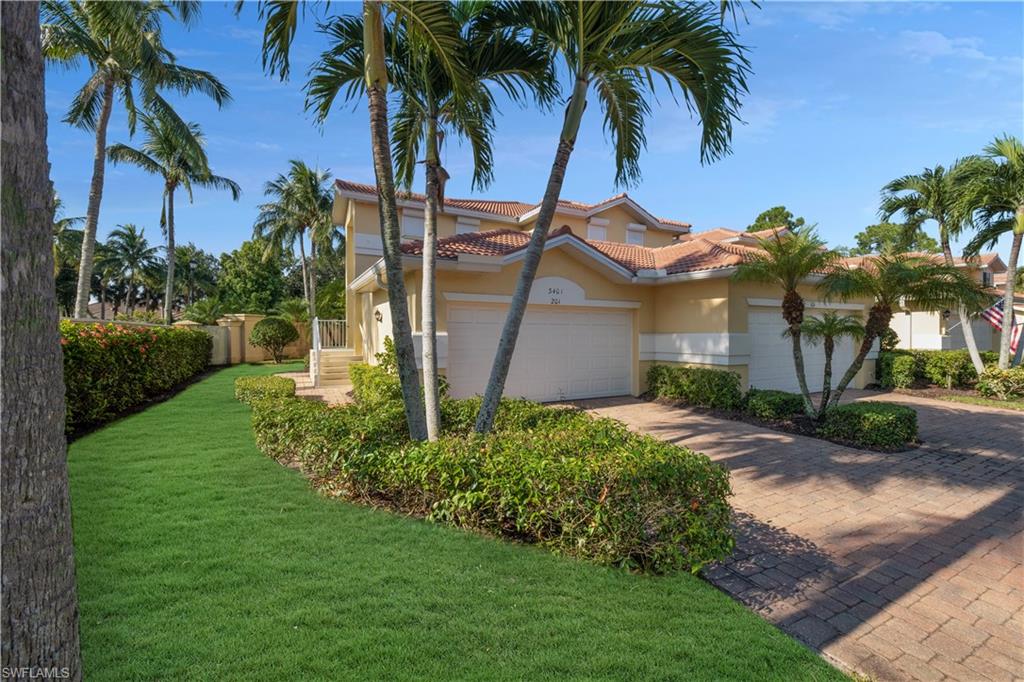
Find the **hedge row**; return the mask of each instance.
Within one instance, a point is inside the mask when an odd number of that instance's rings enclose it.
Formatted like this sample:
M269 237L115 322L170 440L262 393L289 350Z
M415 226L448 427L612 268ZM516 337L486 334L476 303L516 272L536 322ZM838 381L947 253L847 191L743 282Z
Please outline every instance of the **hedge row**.
M647 373L648 390L658 397L677 400L696 406L728 410L742 409L744 402L739 375L734 372L704 368L658 365L652 365Z
M969 388L974 386L978 378L967 350L893 350L879 353L876 365L876 380L883 388L904 388L927 383L947 388ZM991 352L982 352L981 357L985 365L996 364L999 354Z
M383 505L439 522L539 544L563 554L653 572L694 569L727 556L734 546L730 526L728 471L690 450L631 432L614 420L594 418L583 411L545 407L525 400L502 401L493 433L484 437L471 433L480 400L442 400L444 435L434 443L412 442L407 435L401 402L393 398L398 379L377 367L352 366L355 403L338 407L270 394L252 402L256 443L267 454L285 462L299 461L320 486L352 499Z
M823 436L880 450L893 450L901 448L908 443L916 441L918 430L916 411L907 406L881 402L870 401L846 404L830 408L826 411L825 419L818 432Z
M103 423L151 398L166 392L202 372L207 367L212 346L212 338L203 331L166 327L147 327L62 321L60 326L66 393L66 430L70 432L85 426Z
M242 402L250 403L256 400L268 398L291 397L295 396L295 381L290 378L278 376L250 376L237 378L234 384L234 394L236 399Z
M977 388L978 392L984 396L1004 400L1024 399L1024 364L1013 368L1003 370L996 367L988 367L978 379Z

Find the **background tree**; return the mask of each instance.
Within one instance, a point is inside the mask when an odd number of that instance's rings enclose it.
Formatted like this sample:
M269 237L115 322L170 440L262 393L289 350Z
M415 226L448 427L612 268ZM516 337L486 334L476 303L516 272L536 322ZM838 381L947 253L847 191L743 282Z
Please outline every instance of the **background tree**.
M267 259L265 255L267 251L266 244L257 240L243 242L239 249L221 255L220 260L221 273L219 283L220 298L226 309L231 312L244 312L265 313L275 307L284 297L285 293L282 258L278 256Z
M747 227L747 232L753 232L782 227L795 230L805 225L805 219L802 217L794 218L794 215L784 206L780 205L768 209L759 214L752 224Z
M112 231L106 244L111 257L117 265L118 272L126 288L125 306L129 314L134 312L138 291L143 270L152 265L157 257L158 248L150 246L143 230L132 224L123 224Z
M922 224L930 220L938 225L942 253L946 265L951 266L955 263L951 247L951 239L960 234L968 218L959 196L962 171L961 163L956 162L949 170L940 165L933 168L926 168L919 174L908 175L895 179L883 188L880 209L880 217L886 221L898 214L904 215L907 240L920 232ZM979 375L984 368L974 335L972 322L967 315L967 311L958 308L961 330L975 370Z
M1000 236L1011 233L1011 246L1007 263L1007 279L1004 294L1003 309L1007 319L1011 318L1022 242L1024 238L1024 144L1016 137L1005 135L997 138L984 149L984 156L970 159L966 164L962 175L963 189L961 200L972 224L978 228L978 233L965 250L965 255L976 255L984 245L994 245ZM1000 337L999 368L1009 367L1011 325L1004 323Z
M820 420L824 417L829 401L831 393L832 363L836 341L845 338L850 338L857 340L863 338L865 332L863 323L856 317L848 315L841 315L833 311L827 311L819 317L813 316L806 318L801 325L801 333L803 338L815 345L819 343L823 345L824 357L823 384L820 401L816 416Z
M176 247L175 263L176 261L175 277L178 282L176 286L177 290L181 292L185 306L190 306L198 300L215 295L218 276L219 266L218 258L189 243L183 246Z
M857 267L842 265L832 268L821 283L820 288L828 299L850 300L867 298L872 301L864 327L864 335L856 355L831 397L830 405L837 405L848 385L860 370L875 341L890 327L893 311L902 301L909 306L930 310L958 307L970 312L979 311L987 299L983 291L963 270L926 257L903 254L883 254L869 258Z
M785 235L774 233L772 237L760 239L761 251L751 255L750 260L740 265L734 277L738 281L752 281L774 285L783 289L782 315L787 324L786 334L791 340L794 366L804 405L805 413L809 416L814 416L815 412L807 384L801 343L805 306L803 297L798 290L799 286L806 283L813 274L827 272L839 259L838 253L826 249L823 241L812 230L805 230Z
M193 199L193 186L229 191L236 202L241 194L240 186L232 180L212 173L204 146L204 139L197 123L188 123L184 130L163 118L145 115L141 118L146 137L138 149L120 143L109 146L107 153L113 163L125 163L137 166L148 173L160 176L163 181L161 224L165 234L166 278L164 289L164 320L167 325L173 323L173 307L175 300L175 192L180 186L187 192L190 203Z
M511 3L502 6L506 25L529 28L531 38L559 62L558 69L572 85L549 177L505 321L475 427L477 433L491 431L503 391L531 288L539 265L590 91L593 87L615 152L616 184L629 185L640 179L639 157L646 144L644 125L651 112L655 83L661 83L691 110L699 112L702 163L714 160L729 152L733 123L737 118L749 65L735 35L723 25L719 7L704 3L667 3L623 2L591 3L565 1L545 3Z
M84 232L76 227L84 221L84 217L64 217L63 203L58 195L54 191L53 256L55 285L58 307L62 315L70 315L73 310L76 290L75 285L77 277L77 264Z
M67 670L70 680L82 679L79 645L78 615L64 427L65 406L62 358L58 337L52 249L53 202L48 173L43 63L40 44L38 2L6 3L0 12L0 80L2 84L0 139L2 166L3 247L0 251L0 315L6 322L0 327L3 361L0 377L0 420L4 442L0 455L0 544L3 593L0 635L0 662L5 670Z
M856 246L848 250L850 255L867 255L885 253L903 253L907 252L936 253L940 252L941 248L938 242L919 227L912 229L903 224L884 222L869 226L855 235Z
M43 5L42 43L47 59L74 68L83 60L89 64L89 78L73 99L64 122L95 133L94 161L79 269L75 311L75 317L87 317L94 252L105 173L106 136L115 96L119 96L127 112L129 131L134 134L137 113L135 103L137 90L144 109L169 121L183 137L187 135L187 126L161 94L161 90L170 90L186 96L195 90L209 96L220 106L230 100L228 90L211 73L182 66L162 43L162 20L169 15L190 26L198 17L201 3L188 1L166 2L159 0L122 0L118 2L88 2L84 0L47 0Z

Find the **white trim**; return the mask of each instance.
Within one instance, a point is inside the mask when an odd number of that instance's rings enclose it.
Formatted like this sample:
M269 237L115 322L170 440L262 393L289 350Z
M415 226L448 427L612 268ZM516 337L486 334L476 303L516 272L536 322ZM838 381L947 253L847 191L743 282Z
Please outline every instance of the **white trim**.
M604 218L590 217L588 220L588 225L605 226L610 225L610 220Z
M750 334L721 332L723 333L640 333L639 338L640 361L645 360L722 365L744 365L750 363Z
M811 309L825 309L855 311L864 311L865 307L863 304L839 303L823 301L805 300L804 303L806 308ZM783 303L782 299L756 298L746 298L748 306L767 307L781 307Z
M472 303L510 304L512 300L512 295L498 295L455 292L444 292L443 296L447 301ZM637 301L630 301L587 299L586 300L564 305L568 307L620 308L625 309L638 309L642 304ZM559 305L554 304L530 301L528 305Z
M381 237L377 234L355 232L354 250L357 255L362 255L383 256L383 249Z
M632 231L643 232L647 230L647 226L645 224L635 223L628 223L626 227L627 231Z
M463 216L459 216L456 218L455 231L456 235L478 232L480 227L480 220L475 218L471 218Z

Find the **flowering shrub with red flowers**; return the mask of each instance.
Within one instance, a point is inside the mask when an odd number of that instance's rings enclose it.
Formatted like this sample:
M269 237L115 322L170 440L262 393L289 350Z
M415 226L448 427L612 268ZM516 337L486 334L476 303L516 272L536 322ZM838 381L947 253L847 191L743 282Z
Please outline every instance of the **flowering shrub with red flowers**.
M66 391L66 430L70 432L82 427L105 422L152 397L165 392L200 373L207 367L212 346L212 338L203 331L164 327L151 327L62 321L60 327Z

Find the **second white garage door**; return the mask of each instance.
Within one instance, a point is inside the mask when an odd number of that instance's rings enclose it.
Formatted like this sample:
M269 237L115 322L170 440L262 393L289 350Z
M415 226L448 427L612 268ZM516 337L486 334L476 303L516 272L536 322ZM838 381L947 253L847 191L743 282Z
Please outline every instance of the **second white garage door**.
M779 308L749 311L748 325L751 342L751 356L749 368L749 382L751 387L798 392L799 388L795 373L791 340L783 335L786 325ZM824 353L821 344L815 346L804 341L802 345L804 355L805 373L809 390L814 393L820 391L823 383ZM832 383L833 389L851 364L854 353L854 342L847 338L837 342L832 361Z
M562 308L529 306L523 322L505 388L505 395L542 401L622 395L630 393L632 356L631 312L610 310L570 310ZM448 312L448 359L447 376L452 397L466 397L483 393L508 307L503 305L450 304Z

